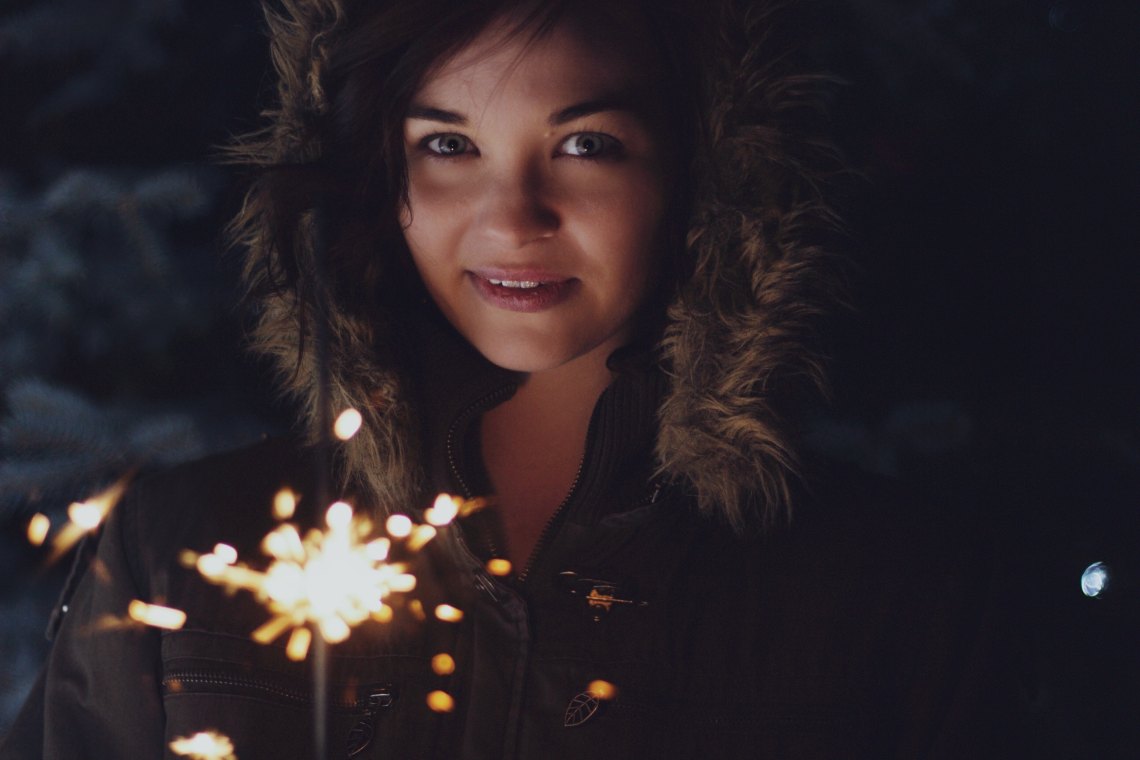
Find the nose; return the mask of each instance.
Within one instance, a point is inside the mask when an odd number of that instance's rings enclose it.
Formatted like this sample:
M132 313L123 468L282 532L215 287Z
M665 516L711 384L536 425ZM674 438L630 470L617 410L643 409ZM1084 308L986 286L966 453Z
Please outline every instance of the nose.
M548 189L540 172L523 167L501 173L488 180L482 191L478 224L481 234L497 246L507 249L518 249L536 241L552 237L560 225L560 220L555 208L548 200Z

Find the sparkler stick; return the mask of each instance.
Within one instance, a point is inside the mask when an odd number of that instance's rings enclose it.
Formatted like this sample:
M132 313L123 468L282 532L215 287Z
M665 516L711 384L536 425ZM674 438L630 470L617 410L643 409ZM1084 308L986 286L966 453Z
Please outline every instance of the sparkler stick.
M331 373L329 365L329 335L327 291L328 286L324 258L327 249L324 243L324 209L318 207L312 211L313 282L316 331L315 344L318 373L318 389L317 410L319 437L317 444L317 491L318 503L327 505L329 493L328 480L331 462L331 443L329 436L332 424L331 393ZM318 652L314 660L313 689L315 760L324 759L327 743L327 677L325 673L327 656L323 643L318 643Z

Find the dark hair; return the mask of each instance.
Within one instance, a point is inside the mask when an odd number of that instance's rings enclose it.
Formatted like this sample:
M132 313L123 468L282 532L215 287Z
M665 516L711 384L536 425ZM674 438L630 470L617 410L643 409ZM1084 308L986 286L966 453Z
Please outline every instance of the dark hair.
M658 65L658 80L677 156L691 156L697 120L695 110L697 81L688 59L692 26L660 0L599 1L595 0L480 0L458 3L322 1L284 0L280 12L267 11L279 84L280 109L297 108L301 113L266 112L277 126L248 136L231 148L231 156L256 168L243 209L230 227L234 239L249 250L247 279L253 303L270 293L292 293L302 325L317 303L314 255L321 255L329 299L348 315L376 325L388 325L406 310L408 293L420 293L399 225L399 210L406 201L407 183L402 127L408 106L421 81L498 19L508 22L506 39L522 38L533 45L564 19L590 19L590 27L645 44ZM672 222L668 277L673 283L683 278L681 262L690 184L682 175L668 217ZM676 173L687 175L687 162L680 161ZM664 311L664 293L653 311ZM295 48L308 45L307 56ZM321 243L313 244L319 227Z

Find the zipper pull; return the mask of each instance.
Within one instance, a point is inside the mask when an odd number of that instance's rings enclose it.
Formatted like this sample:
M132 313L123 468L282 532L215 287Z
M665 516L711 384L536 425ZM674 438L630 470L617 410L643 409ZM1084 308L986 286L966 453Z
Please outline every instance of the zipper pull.
M376 719L381 711L391 707L395 700L394 691L389 687L380 687L370 691L364 705L364 712L360 719L349 732L347 740L347 757L354 757L364 751L371 743L374 737Z
M493 581L481 570L474 571L474 585L481 591L485 593L496 603L500 602L499 596L494 587Z

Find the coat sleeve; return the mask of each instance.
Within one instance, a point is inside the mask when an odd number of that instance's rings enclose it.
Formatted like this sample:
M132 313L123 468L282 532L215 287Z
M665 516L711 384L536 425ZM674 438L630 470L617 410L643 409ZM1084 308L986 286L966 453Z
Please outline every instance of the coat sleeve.
M0 750L0 760L12 758L40 758L78 760L86 758L162 758L164 751L164 725L161 692L160 636L156 630L130 623L126 612L132 599L146 599L129 555L137 547L135 525L137 515L135 502L129 496L114 510L104 526L93 557L86 564L82 552L52 624L56 635L46 666Z

